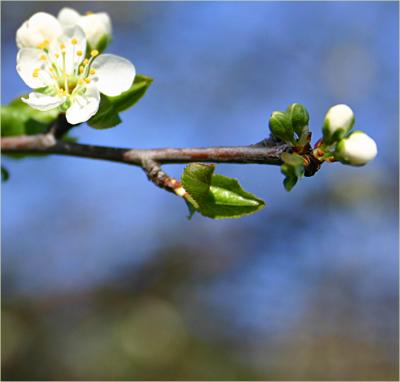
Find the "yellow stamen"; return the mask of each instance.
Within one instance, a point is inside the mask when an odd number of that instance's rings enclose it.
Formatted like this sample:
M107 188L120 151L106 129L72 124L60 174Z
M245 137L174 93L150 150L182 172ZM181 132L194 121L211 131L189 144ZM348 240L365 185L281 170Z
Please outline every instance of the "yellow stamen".
M78 41L76 38L72 38L71 40L71 44L73 45L77 45Z
M85 67L81 66L79 68L79 72L82 73L83 73L85 69L83 68Z
M88 78L85 78L84 81L88 84L92 81Z
M60 57L60 54L59 53L55 53L55 57L58 58Z
M83 54L82 50L79 50L76 52L77 56L82 56Z
M87 10L86 15L93 15L93 12L92 11L88 11Z
M64 43L62 43L58 46L60 46L60 49L65 49L65 47L66 47Z
M47 55L43 54L44 55L41 55L39 59L42 61L46 61L47 59Z
M33 74L32 72L32 76L36 78L39 77L39 73L40 69L34 69Z
M91 74L89 75L94 75L96 72L97 71L93 68L91 68L89 72Z
M44 39L42 43L38 44L38 48L40 49L44 49L47 48L47 47L49 44L50 43L48 39Z
M78 81L79 86L80 85L83 85L84 83L84 81L81 77Z
M99 53L99 51L97 50L92 50L90 53L90 54L92 57L96 57Z
M84 59L83 64L83 65L87 65L89 62L89 60L88 59Z

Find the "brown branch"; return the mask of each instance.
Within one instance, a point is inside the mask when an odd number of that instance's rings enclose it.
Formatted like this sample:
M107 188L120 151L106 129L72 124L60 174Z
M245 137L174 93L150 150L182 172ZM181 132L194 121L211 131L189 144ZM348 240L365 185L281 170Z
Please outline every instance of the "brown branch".
M278 165L282 164L281 156L283 152L290 151L292 147L272 139L266 139L255 145L241 146L194 148L175 148L141 149L118 148L67 142L56 138L65 133L65 129L60 131L56 126L55 130L51 130L47 133L29 136L7 137L1 139L1 149L4 154L25 153L55 154L112 161L133 165L140 167L145 171L149 179L157 186L184 197L184 191L179 181L168 176L161 168L161 164L182 164L195 162ZM319 169L320 163L310 152L303 154L306 176L312 176Z
M253 163L275 165L283 164L279 156L290 148L284 144L271 143L269 146L260 147L259 145L241 146L196 148L175 148L141 149L118 148L74 143L55 139L51 133L28 136L8 137L2 138L1 143L1 148L3 153L30 153L55 154L113 161L135 165L143 167L143 161L150 160L162 164L201 162L226 163L236 163L240 164Z

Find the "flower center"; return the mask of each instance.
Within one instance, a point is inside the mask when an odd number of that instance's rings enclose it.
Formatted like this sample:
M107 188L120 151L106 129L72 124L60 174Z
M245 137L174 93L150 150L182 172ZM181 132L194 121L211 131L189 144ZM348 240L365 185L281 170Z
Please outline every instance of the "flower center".
M56 47L49 46L48 40L39 45L43 52L39 59L42 64L33 70L32 76L36 78L40 78L46 85L48 92L55 95L72 97L77 94L83 94L88 84L92 81L93 77L96 73L95 69L90 66L99 53L97 50L92 50L89 57L82 60L84 53L79 47L79 40L74 37L69 40L61 43Z

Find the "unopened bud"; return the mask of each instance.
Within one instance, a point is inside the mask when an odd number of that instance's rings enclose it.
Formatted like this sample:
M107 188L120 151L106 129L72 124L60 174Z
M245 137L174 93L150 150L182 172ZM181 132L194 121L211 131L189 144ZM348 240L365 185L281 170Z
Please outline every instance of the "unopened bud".
M305 107L301 104L297 103L293 103L288 107L287 111L291 119L292 125L294 129L294 130L300 137L302 133L304 128L304 127L308 125L309 119L309 115Z
M374 140L362 131L355 131L347 138L341 140L336 146L335 157L343 163L355 166L360 166L364 165L368 162L375 158L377 154L377 146Z
M348 106L344 104L340 104L334 106L329 109L325 117L323 129L323 133L324 141L329 144L340 140L350 131L353 126L355 121L354 116L352 109Z
M280 139L285 142L289 142L293 141L293 137L294 131L289 117L287 113L282 112L278 111L272 112L269 122L269 127L272 135Z

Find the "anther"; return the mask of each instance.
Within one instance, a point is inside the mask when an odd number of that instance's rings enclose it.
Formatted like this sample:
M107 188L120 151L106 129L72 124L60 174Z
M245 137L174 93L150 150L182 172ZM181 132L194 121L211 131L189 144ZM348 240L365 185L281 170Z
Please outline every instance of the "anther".
M87 65L89 62L89 60L88 59L84 59L83 64L83 65Z
M93 12L91 11L87 11L86 14L87 16L92 15L93 15Z
M60 49L65 49L65 47L66 47L64 43L61 43L60 45Z
M76 52L77 56L82 56L83 54L82 50L79 50Z
M46 61L47 60L47 56L44 54L42 55L41 55L39 59L42 61Z
M75 37L71 39L71 43L72 45L76 45L78 42L78 41Z
M84 81L88 84L92 81L88 78L85 78Z
M93 68L91 68L89 72L91 74L89 75L94 75L96 72L97 71Z
M44 39L42 43L38 44L38 48L40 49L44 49L49 45L49 41L48 39Z
M82 73L83 73L85 69L83 68L85 67L81 66L79 68L79 72Z
M60 57L60 54L59 53L55 53L55 57L58 58Z
M99 53L99 51L97 50L92 50L90 53L90 54L92 57L96 57Z

